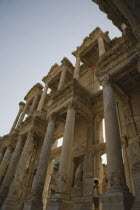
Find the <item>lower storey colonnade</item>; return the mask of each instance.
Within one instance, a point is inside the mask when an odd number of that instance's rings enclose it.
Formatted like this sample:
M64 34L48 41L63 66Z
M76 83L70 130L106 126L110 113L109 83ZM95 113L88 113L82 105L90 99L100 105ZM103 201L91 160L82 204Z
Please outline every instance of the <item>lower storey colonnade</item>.
M101 156L102 152L95 155L88 144L87 154L73 159L73 147L75 135L75 121L77 105L70 103L67 108L66 119L64 131L63 143L61 152L58 176L56 183L55 194L52 198L49 194L49 186L47 186L49 200L45 203L47 210L56 209L73 209L77 210L82 208L91 209L92 199L92 193L93 177L98 178L103 180L103 170L101 162ZM22 189L28 166L30 157L36 146L36 138L35 127L32 127L28 134L20 135L11 159L0 189L0 203L2 206L2 210L22 209L27 210L43 209L43 192L45 184L45 178L49 183L51 178L46 177L48 167L51 160L51 150L54 140L54 135L57 119L57 115L54 113L49 116L47 124L47 128L40 155L35 174L34 174L29 197L24 201L22 193ZM114 209L131 209L134 198L130 192L126 184L123 161L121 149L121 143L118 124L115 101L114 95L110 80L108 77L103 83L104 111L106 137L107 141L106 143L108 177L107 177L109 186L108 191L104 190L104 186L100 184L100 192L106 192L100 198L103 210ZM96 145L100 145L101 131L100 126L96 126L94 125L89 131L91 139L95 138ZM11 150L8 146L2 161L1 166L3 162L8 159ZM83 195L85 199L80 201L72 199L75 196L82 196L81 191L84 187ZM76 166L74 177L72 174L72 168ZM99 121L95 118L94 118L94 123ZM53 162L51 169L53 172L53 167L54 161ZM91 134L94 129L93 136ZM74 164L72 167L72 162L72 160ZM102 141L101 144L105 144Z
M91 210L93 199L93 179L97 177L100 181L100 210L127 210L136 209L139 204L139 175L139 158L138 141L132 141L128 146L126 136L120 137L119 123L115 96L111 78L108 74L102 81L103 89L103 105L104 111L93 108L93 112L84 106L77 100L71 100L67 103L59 110L54 112L50 112L44 120L41 112L37 112L28 128L25 126L24 132L20 132L20 130L16 130L17 137L15 143L15 147L9 143L1 152L0 179L1 183L0 190L0 205L2 210L55 210L62 210L66 209L71 210ZM30 114L28 119L32 119L32 112L40 96L36 95L30 109ZM59 135L64 137L62 147L54 147L56 140ZM106 144L103 140L103 134L102 121L104 117L105 123ZM103 166L101 156L106 153L107 155L107 166ZM128 147L134 157L131 156L131 164L128 152ZM42 121L45 122L42 127L40 125ZM62 133L57 136L56 133ZM134 195L136 196L135 202Z

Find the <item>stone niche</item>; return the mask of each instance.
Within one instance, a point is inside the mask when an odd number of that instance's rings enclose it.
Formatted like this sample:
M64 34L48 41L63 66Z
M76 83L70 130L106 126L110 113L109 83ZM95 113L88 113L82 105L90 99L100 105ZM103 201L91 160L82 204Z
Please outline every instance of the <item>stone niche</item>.
M73 178L72 187L82 187L83 175L83 166L84 156L82 155L83 156L75 157L73 160L74 164L73 171Z
M83 169L84 155L83 155L81 156L80 156L73 158L73 172L72 179L71 188L72 186L71 191L71 197L77 197L82 196L82 192L83 180Z

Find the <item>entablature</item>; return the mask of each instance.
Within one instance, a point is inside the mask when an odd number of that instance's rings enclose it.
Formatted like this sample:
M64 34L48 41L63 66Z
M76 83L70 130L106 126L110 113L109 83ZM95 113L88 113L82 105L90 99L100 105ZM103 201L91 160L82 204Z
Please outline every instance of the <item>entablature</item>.
M83 115L86 115L88 111L89 114L90 112L90 97L91 95L89 91L78 83L76 80L73 80L73 82L64 87L64 89L60 91L58 91L54 94L50 100L50 102L48 105L48 111L49 113L53 112L57 112L61 113L66 112L67 105L71 102L73 102L78 105L78 110L85 110L86 113Z
M57 78L57 81L60 76L61 70L60 66L56 63L51 67L51 68L48 74L44 77L43 77L42 81L47 84L48 84L48 85L52 90L55 89L54 86L54 84Z
M107 32L104 33L98 26L97 28L90 33L83 41L82 45L78 47L77 46L77 50L71 53L75 56L77 56L77 54L80 56L80 60L89 67L95 65L99 58L98 43L98 38L101 37L103 38L105 47L106 49L110 48L110 39Z
M55 91L57 90L61 74L61 73L63 70L64 67L66 70L66 82L70 80L73 76L74 68L72 64L69 60L68 58L64 57L61 62L61 65L55 64L51 67L51 69L48 74L47 76L43 77L42 81L47 84L48 84L49 88L50 88Z
M111 50L107 51L100 59L97 63L96 68L96 74L99 80L102 82L107 75L109 74L112 80L125 92L128 93L133 89L138 88L140 85L139 83L140 79L140 73L138 69L138 63L140 59L140 48L132 45L131 43L127 43L125 39L119 39L118 41Z

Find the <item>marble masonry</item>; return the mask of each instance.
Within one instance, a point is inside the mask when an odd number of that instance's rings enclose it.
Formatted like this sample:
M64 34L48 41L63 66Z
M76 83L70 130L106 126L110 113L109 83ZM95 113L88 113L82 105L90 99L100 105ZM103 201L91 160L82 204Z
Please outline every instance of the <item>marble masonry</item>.
M60 65L56 63L52 66L49 72L42 80L44 85L37 83L32 87L24 98L24 102L19 102L19 110L9 133L1 138L0 157L0 210L92 210L93 186L93 182L94 178L99 178L100 182L100 209L105 210L140 210L140 42L140 6L138 1L133 1L133 5L127 0L108 0L104 1L100 0L93 0L107 16L122 32L122 36L111 40L108 32L104 32L99 28L94 29L83 41L83 43L72 53L75 57L76 61L74 66L66 57L63 58ZM102 163L102 155L107 154L107 165ZM63 139L62 146L59 146L60 139Z

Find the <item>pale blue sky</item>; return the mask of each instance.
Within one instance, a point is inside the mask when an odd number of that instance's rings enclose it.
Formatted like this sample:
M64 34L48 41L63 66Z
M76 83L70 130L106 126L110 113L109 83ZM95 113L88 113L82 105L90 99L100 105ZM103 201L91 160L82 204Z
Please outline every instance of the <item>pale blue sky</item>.
M59 64L64 56L68 57L75 64L75 59L71 54L82 41L92 30L98 26L104 31L109 31L111 38L122 35L117 28L107 18L105 14L100 11L96 5L90 0L0 0L0 30L1 28L0 37L0 136L8 133L18 111L18 103L23 100L24 97L30 88L36 83L41 81L42 77L46 75L52 65L55 63Z

